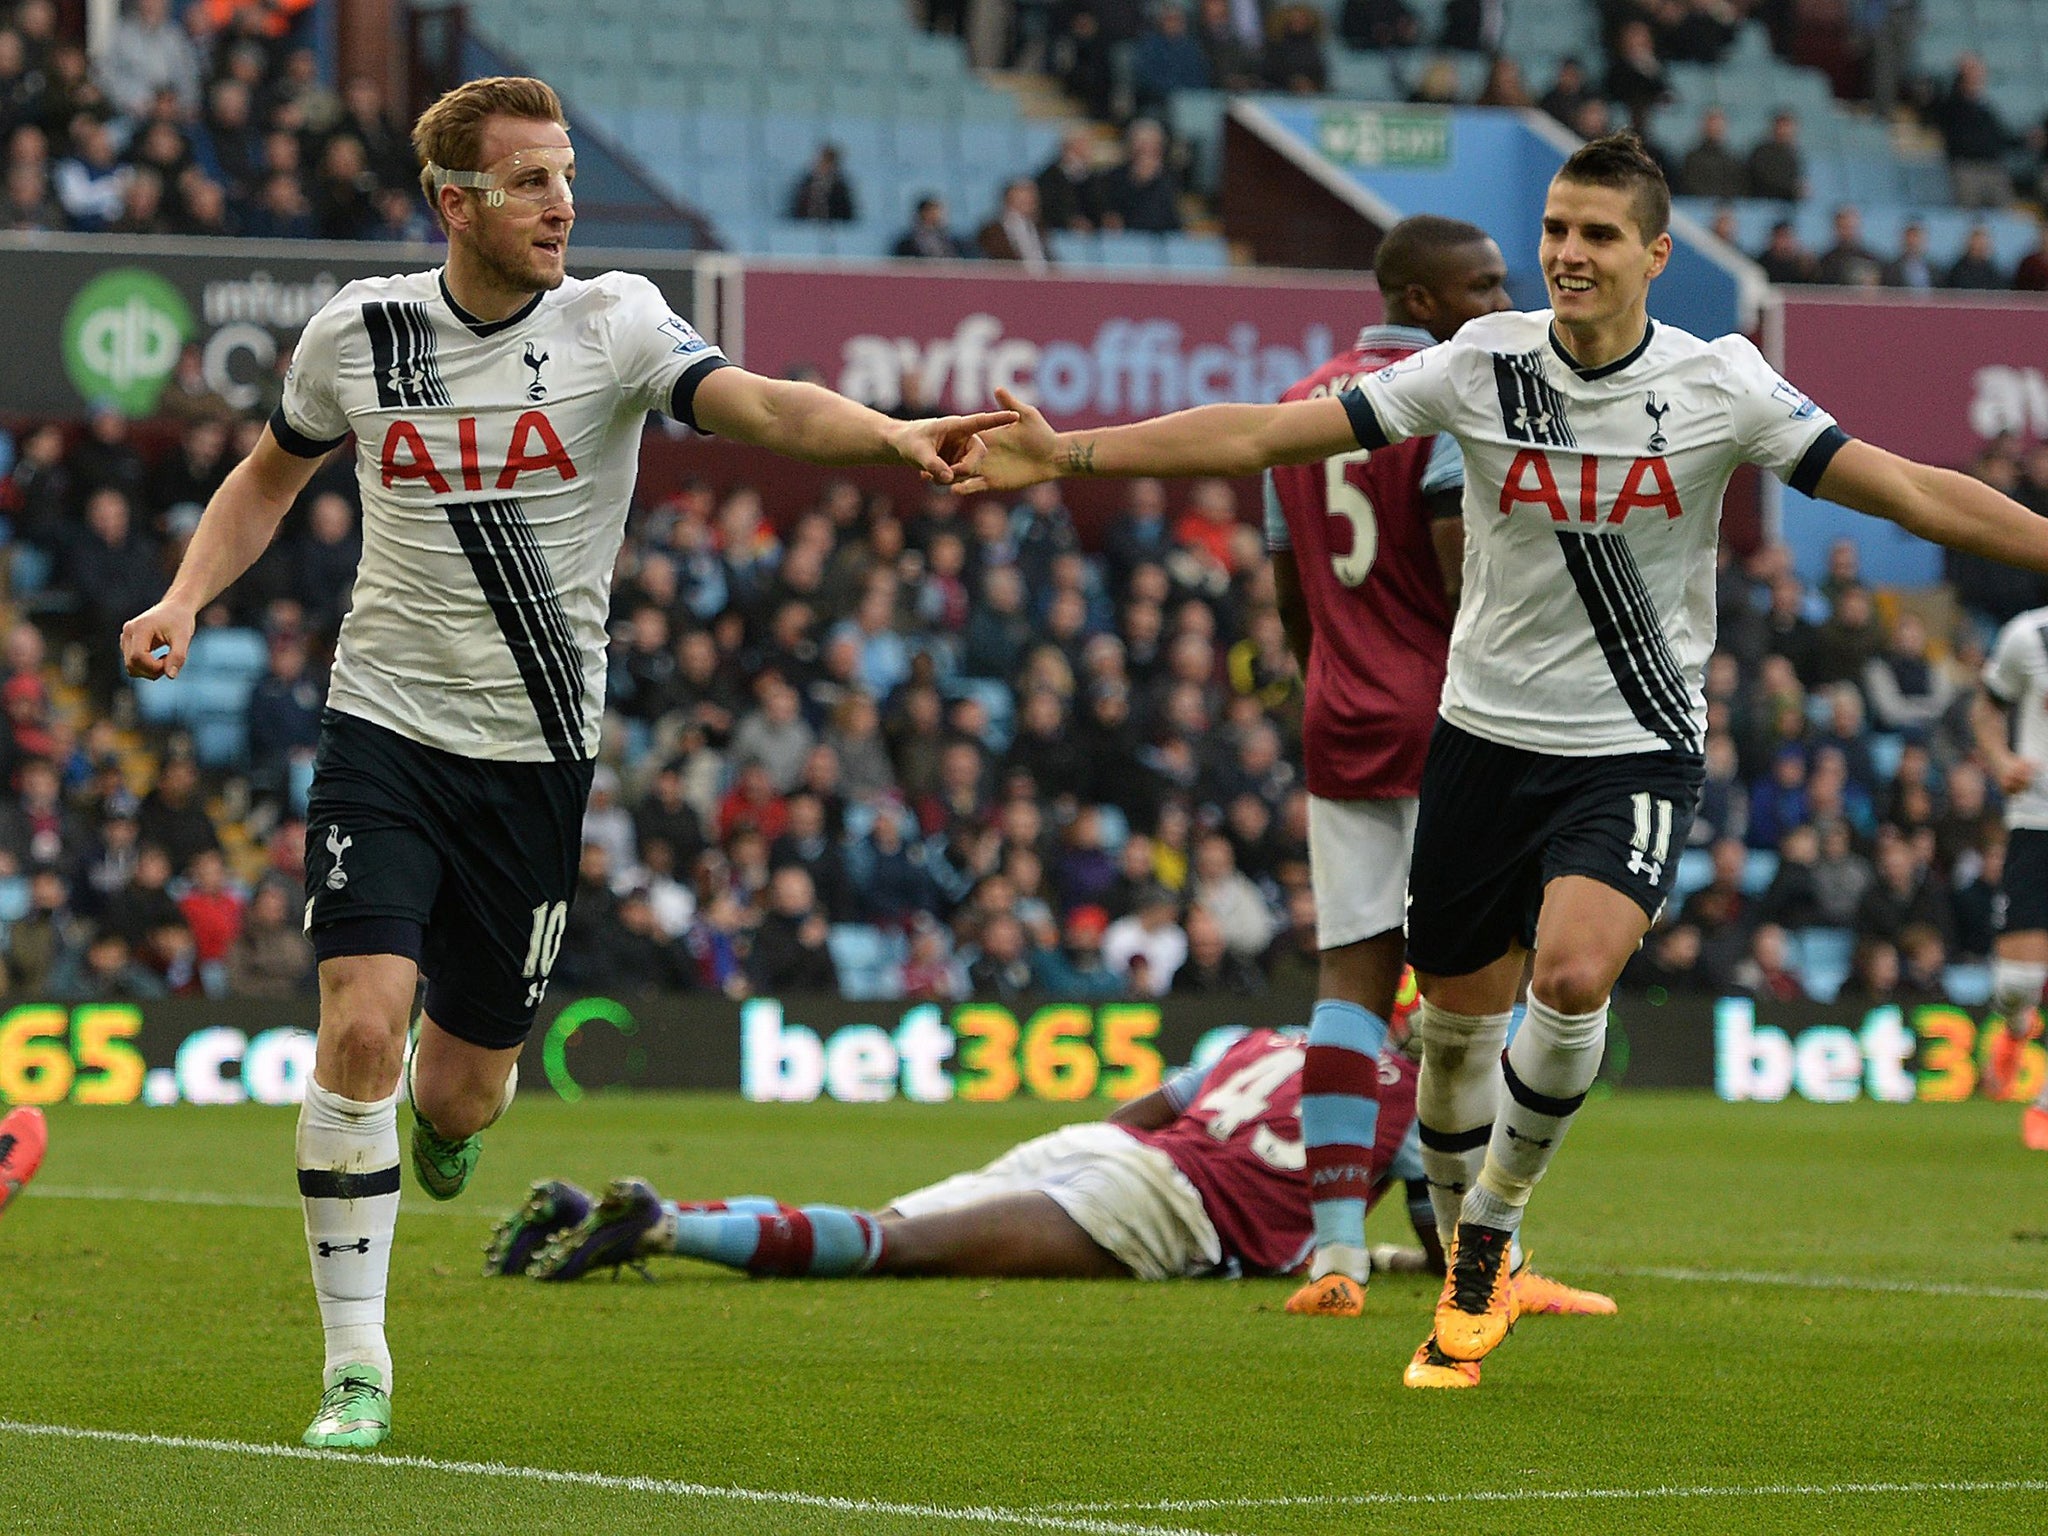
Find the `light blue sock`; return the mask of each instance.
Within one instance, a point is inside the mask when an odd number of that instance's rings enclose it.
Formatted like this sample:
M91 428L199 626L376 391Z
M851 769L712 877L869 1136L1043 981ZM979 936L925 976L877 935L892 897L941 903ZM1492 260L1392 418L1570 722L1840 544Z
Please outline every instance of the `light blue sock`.
M1318 1277L1336 1270L1363 1282L1368 1272L1363 1229L1371 1186L1370 1160L1378 1123L1378 1055L1388 1035L1385 1020L1357 1004L1325 998L1315 1005L1307 1038L1300 1109L1317 1252L1313 1273Z

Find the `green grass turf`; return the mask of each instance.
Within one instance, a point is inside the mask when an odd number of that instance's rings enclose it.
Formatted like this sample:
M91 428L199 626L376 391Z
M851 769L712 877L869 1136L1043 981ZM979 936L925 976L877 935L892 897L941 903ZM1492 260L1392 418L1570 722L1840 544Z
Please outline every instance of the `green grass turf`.
M1615 1292L1619 1319L1530 1319L1490 1361L1477 1393L1408 1393L1399 1371L1426 1328L1432 1285L1382 1277L1359 1323L1286 1318L1288 1283L754 1282L676 1261L641 1279L550 1287L478 1275L489 1217L517 1202L532 1177L647 1174L667 1192L875 1203L1073 1116L1048 1105L758 1107L710 1097L611 1097L571 1106L532 1097L489 1136L475 1188L454 1207L434 1207L407 1184L390 1313L399 1376L393 1453L940 1506L1140 1505L1157 1501L1509 1490L2014 1481L2044 1476L2037 1452L2048 1301L1688 1283L1616 1273L1661 1266L2048 1288L2048 1244L2014 1234L2048 1227L2048 1161L2020 1150L2009 1106L1724 1106L1700 1096L1634 1094L1593 1104L1535 1204L1529 1232L1540 1268ZM271 1444L295 1442L316 1398L319 1342L291 1181L293 1115L270 1109L58 1109L42 1179L0 1222L0 1419ZM681 1494L524 1483L422 1468L364 1467L0 1433L0 1532L870 1532L1022 1530L902 1514L751 1504ZM2048 1524L2048 1492L2010 1490L1460 1504L1108 1509L1061 1518L1255 1536L1333 1531L1696 1532L2026 1531ZM59 1197L88 1188L194 1190L275 1203L252 1208ZM1375 1234L1397 1237L1400 1213L1385 1211Z

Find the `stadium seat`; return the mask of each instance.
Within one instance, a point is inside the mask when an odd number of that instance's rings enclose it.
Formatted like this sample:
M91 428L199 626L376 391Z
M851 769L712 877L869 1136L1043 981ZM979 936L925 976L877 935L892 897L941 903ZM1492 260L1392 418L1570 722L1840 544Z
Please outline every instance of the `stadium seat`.
M1691 847L1682 851L1674 878L1671 902L1681 906L1687 897L1711 883L1713 876L1712 856L1705 847Z
M1849 974L1854 948L1854 935L1850 930L1834 928L1811 928L1801 931L1800 942L1803 959L1802 979L1809 994L1818 1001L1832 1002Z
M1989 965L1974 963L1957 963L1946 967L1943 974L1943 990L1949 1001L1963 1007L1982 1007L1989 1003L1991 995L1991 973Z
M1156 267L1165 265L1165 249L1162 236L1154 234L1126 231L1103 231L1098 237L1098 260L1107 267Z
M1874 771L1880 784L1888 784L1895 779L1903 753L1904 745L1903 739L1895 733L1875 732L1869 738L1869 748Z
M1752 897L1761 896L1775 878L1779 865L1779 854L1767 849L1751 849L1748 853L1740 884L1744 894Z
M268 648L263 635L254 629L212 628L195 632L187 657L186 673L192 676L221 675L253 680L268 668Z

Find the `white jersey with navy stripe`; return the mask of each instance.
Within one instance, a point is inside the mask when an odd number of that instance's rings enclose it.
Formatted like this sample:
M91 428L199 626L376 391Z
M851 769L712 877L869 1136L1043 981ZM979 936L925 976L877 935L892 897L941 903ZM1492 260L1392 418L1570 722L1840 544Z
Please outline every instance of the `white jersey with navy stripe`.
M2011 829L2048 830L2048 606L2021 613L2001 628L1981 675L1986 690L2008 711L2010 749L2018 756L2038 764L2042 770L2027 787L2005 798L2005 824Z
M1844 438L1830 416L1776 374L1747 339L1730 335L1710 342L1654 322L1634 352L1600 369L1580 369L1554 336L1549 311L1495 314L1466 323L1456 337L1370 375L1342 397L1367 449L1433 431L1457 438L1465 463L1463 593L1451 644L1441 715L1464 731L1507 746L1566 756L1601 756L1653 750L1701 752L1704 734L1703 670L1715 639L1715 555L1722 495L1736 465L1752 461L1809 491Z
M458 309L438 271L350 282L312 318L301 337L272 428L287 450L311 457L354 433L363 511L363 553L333 672L329 704L423 743L471 758L512 761L582 760L596 754L604 696L608 592L637 472L642 427L650 409L688 414L696 382L726 360L676 315L647 278L618 272L564 282L504 321L482 323Z

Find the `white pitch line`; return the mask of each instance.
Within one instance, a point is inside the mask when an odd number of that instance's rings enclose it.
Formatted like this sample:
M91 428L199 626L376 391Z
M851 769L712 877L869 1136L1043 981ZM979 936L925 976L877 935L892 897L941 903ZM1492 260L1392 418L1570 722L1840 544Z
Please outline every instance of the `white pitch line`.
M454 1461L415 1456L319 1449L290 1445L92 1429L0 1419L0 1434L265 1458L341 1464L357 1468L399 1469L647 1494L702 1501L781 1506L855 1515L900 1517L914 1520L1078 1533L1082 1536L1216 1536L1211 1532L995 1506L951 1506L702 1484L682 1480L541 1468L493 1462Z
M1951 1481L1867 1482L1831 1484L1771 1484L1744 1486L1660 1486L1641 1488L1482 1490L1458 1493L1373 1493L1064 1504L1044 1506L1050 1510L1074 1513L1188 1513L1326 1507L1447 1506L1473 1504L1727 1498L1805 1498L1898 1495L2048 1492L2048 1479Z
M1741 1270L1717 1270L1676 1267L1637 1267L1602 1270L1598 1273L1691 1283L1768 1286L1775 1287L2048 1302L2048 1290L1957 1283L1807 1275Z

